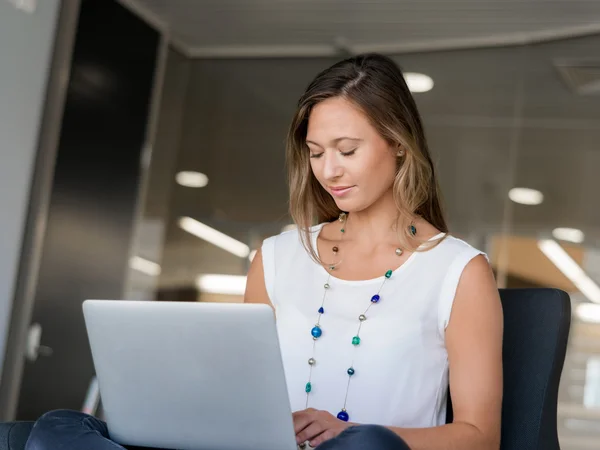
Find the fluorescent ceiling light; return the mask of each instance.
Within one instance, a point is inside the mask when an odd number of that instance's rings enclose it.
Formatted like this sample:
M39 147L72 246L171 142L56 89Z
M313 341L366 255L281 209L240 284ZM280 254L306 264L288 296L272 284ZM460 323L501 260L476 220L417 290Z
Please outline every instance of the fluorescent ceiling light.
M208 183L208 179L207 175L199 172L189 171L183 171L176 174L176 182L182 186L194 188L200 188L205 187Z
M161 271L161 266L154 262L145 259L137 256L131 258L129 264L131 268L147 275L152 276L156 276L160 275Z
M600 288L584 271L558 243L550 239L538 241L538 247L577 288L580 292L592 302L600 304Z
M517 187L510 190L509 193L509 197L513 202L525 205L538 205L542 203L544 198L543 194L540 191L528 188L521 188Z
M596 323L600 324L600 305L591 303L582 303L576 306L575 312L577 317L582 321L592 323Z
M576 243L581 243L584 241L585 237L584 233L581 230L572 228L555 228L552 233L556 239Z
M183 217L179 219L179 226L187 232L196 236L241 258L245 258L249 256L250 252L250 248L245 244L190 217Z
M419 73L408 72L403 74L406 82L411 92L416 93L421 93L429 91L433 88L434 84L433 79L425 74Z
M209 274L205 275L202 275L197 278L196 283L201 292L218 294L241 295L245 294L246 282L246 276L227 275L215 274Z

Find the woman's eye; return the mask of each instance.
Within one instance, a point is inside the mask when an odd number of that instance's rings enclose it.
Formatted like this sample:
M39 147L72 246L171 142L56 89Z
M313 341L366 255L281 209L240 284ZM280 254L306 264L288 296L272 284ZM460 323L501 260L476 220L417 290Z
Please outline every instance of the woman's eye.
M316 159L321 157L323 153L311 153L309 158Z
M352 149L354 150L351 150L347 152L339 152L344 156L350 156L354 154L355 154L355 153L357 149Z

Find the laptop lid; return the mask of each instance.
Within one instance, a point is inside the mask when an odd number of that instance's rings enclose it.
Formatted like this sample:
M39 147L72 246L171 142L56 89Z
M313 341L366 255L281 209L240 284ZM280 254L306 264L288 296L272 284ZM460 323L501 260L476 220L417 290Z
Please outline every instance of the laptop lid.
M104 412L111 438L120 444L186 450L296 450L291 412L275 324L274 312L268 305L254 304L187 303L142 301L86 300L83 305L84 316L100 390Z

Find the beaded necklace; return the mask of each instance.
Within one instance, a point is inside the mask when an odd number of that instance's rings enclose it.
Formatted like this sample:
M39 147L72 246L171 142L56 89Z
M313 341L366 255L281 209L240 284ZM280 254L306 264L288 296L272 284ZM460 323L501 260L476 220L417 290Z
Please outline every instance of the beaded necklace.
M316 364L315 356L316 342L323 336L323 331L320 324L321 318L325 312L325 303L330 286L331 274L342 261L328 265L328 276L324 285L324 291L315 326L311 330L311 334L313 341L312 357L308 359L309 369L309 377L305 386L306 398L306 408L308 408L309 398L312 391L312 377L313 369ZM393 273L391 269L386 271L384 278L376 293L372 296L368 305L364 311L358 318L358 326L356 334L352 338L351 342L355 352L361 342L360 332L363 324L367 319L367 314L370 308L380 302L381 298L380 294L383 287L391 277ZM354 362L353 360L346 372L348 378L343 406L337 415L337 419L348 422L349 416L346 407L351 380L356 371L354 367ZM339 215L339 220L342 224L340 230L341 235L340 240L341 244L345 231L347 216L346 212ZM409 230L412 236L416 236L417 229L411 223ZM332 249L335 258L340 250L336 245ZM399 247L395 250L396 256L401 256L403 252Z

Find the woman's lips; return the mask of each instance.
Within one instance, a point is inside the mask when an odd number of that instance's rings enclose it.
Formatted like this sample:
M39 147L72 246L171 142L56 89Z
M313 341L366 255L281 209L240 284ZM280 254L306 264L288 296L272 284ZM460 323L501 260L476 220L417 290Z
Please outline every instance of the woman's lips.
M330 187L329 189L333 196L340 197L345 195L350 192L353 188L355 186L337 186L335 187Z

